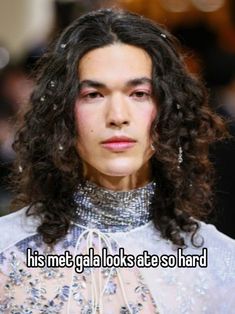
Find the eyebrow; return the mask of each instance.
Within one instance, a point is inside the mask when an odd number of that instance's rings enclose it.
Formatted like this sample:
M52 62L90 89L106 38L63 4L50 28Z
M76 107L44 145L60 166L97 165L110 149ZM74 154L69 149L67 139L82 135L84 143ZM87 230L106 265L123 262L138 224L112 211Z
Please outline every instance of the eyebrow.
M80 90L85 87L102 88L107 88L107 86L103 83L98 81L92 80L84 80L80 82L78 88ZM147 77L140 77L142 78L138 78L132 79L127 81L126 84L128 87L132 87L148 83L148 84L152 84L152 79L151 79Z

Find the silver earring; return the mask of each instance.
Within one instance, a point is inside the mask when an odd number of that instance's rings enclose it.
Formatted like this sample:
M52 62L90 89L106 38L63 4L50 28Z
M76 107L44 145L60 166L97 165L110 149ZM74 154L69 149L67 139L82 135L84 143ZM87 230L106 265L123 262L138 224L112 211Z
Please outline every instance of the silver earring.
M183 150L181 145L179 145L178 152L178 164L180 165L183 161ZM181 107L181 106L178 102L176 105L177 110L180 111ZM179 165L178 167L180 167Z
M64 148L60 143L58 147L60 151L63 151Z
M180 165L183 161L183 150L181 146L179 146L178 158L178 162Z

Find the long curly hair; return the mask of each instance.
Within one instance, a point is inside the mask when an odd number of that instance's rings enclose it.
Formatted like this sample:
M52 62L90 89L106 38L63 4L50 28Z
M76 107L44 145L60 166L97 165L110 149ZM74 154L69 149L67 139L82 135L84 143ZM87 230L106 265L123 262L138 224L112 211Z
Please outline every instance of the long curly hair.
M224 122L209 108L206 90L202 83L187 70L177 40L163 27L139 15L121 10L103 9L88 13L75 20L58 38L43 56L37 71L35 87L31 97L29 108L17 133L13 147L17 151L12 180L16 196L12 204L13 209L28 205L27 215L34 215L42 217L38 230L46 244L53 245L67 233L74 216L76 206L74 196L78 183L83 181L82 161L75 147L77 137L74 116L74 104L79 92L79 78L77 72L79 61L88 51L118 42L142 48L148 53L152 60L153 92L158 104L158 114L150 129L156 151L151 161L153 175L157 182L157 197L153 204L154 224L160 230L162 237L169 239L178 246L185 246L185 234L190 234L193 245L198 245L195 236L199 227L198 219L205 219L212 207L214 174L213 165L208 158L209 144L214 141L223 139L227 134ZM179 165L179 147L181 147L183 162Z

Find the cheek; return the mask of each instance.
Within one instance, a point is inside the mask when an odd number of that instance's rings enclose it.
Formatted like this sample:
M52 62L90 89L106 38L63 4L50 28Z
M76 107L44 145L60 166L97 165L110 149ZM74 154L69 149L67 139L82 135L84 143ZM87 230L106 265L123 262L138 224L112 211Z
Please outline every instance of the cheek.
M154 105L154 108L152 108L150 116L150 123L152 123L155 119L157 115L157 109Z
M143 125L143 127L146 127L147 131L149 131L151 127L152 123L155 119L157 114L157 110L156 107L152 107L147 109L143 112L142 112L140 117L141 125Z
M75 110L75 117L77 133L82 137L83 137L83 135L89 136L89 134L94 132L94 126L95 124L92 118L92 115L86 110L80 106L79 108L79 103L76 103Z

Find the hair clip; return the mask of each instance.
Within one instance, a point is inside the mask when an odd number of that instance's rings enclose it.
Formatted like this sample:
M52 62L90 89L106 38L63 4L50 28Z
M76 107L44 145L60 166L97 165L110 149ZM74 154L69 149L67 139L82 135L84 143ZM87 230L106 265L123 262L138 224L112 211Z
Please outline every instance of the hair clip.
M54 88L55 86L55 81L51 80L53 81L50 81L49 85L50 83L50 87Z
M176 106L176 107L179 111L181 109L181 105L177 103Z

